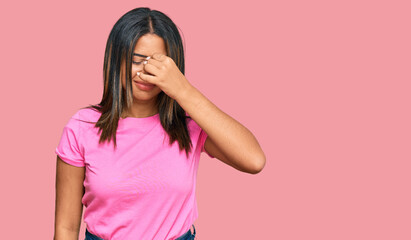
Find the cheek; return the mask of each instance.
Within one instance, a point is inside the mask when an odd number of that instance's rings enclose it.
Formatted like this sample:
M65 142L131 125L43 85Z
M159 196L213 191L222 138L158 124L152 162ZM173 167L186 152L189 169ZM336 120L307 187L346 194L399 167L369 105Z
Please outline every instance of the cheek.
M138 65L134 64L132 66L132 74L133 76L136 75L137 70L138 71L142 71L143 67L142 69L142 66L139 66L142 64Z

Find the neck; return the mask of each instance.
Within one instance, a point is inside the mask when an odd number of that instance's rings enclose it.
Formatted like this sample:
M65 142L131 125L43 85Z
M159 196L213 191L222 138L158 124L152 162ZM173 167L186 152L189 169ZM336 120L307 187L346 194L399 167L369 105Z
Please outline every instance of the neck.
M133 106L129 109L124 109L121 118L131 117L136 118L142 118L152 116L158 113L158 108L156 104L152 102L136 102L136 100L134 100Z

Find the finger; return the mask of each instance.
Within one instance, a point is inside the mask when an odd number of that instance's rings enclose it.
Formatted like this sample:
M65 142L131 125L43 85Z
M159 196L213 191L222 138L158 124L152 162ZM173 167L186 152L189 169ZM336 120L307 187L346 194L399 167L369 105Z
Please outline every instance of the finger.
M153 65L149 64L144 64L144 70L150 74L153 75L158 76L160 73L160 69Z
M149 64L153 65L159 69L161 69L161 68L163 65L164 64L160 61L152 58L148 60L145 60L148 62L145 64Z
M152 84L155 84L156 83L155 78L155 76L151 76L151 75L140 72L137 72L137 74L142 81Z
M166 59L166 55L159 53L155 53L152 55L152 59L154 59L160 61L164 61Z

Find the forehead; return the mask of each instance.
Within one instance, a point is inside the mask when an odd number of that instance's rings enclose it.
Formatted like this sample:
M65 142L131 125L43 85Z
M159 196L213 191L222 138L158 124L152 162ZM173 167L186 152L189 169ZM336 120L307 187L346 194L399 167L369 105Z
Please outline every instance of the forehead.
M133 52L133 56L138 57L144 57L151 56L155 53L160 53L166 55L167 52L166 49L165 41L160 37L154 34L145 34L138 39L134 47Z

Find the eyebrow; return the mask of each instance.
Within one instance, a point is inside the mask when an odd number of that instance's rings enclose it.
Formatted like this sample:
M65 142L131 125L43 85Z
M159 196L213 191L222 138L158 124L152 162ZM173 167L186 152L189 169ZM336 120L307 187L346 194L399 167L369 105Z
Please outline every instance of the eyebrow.
M137 56L144 57L144 58L149 57L141 54L133 53L133 56Z

